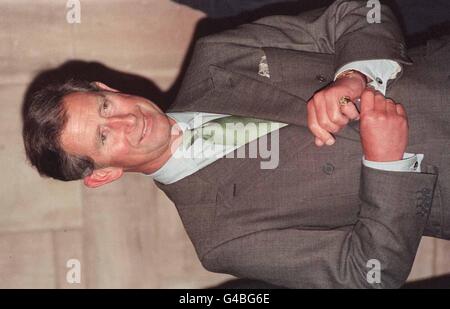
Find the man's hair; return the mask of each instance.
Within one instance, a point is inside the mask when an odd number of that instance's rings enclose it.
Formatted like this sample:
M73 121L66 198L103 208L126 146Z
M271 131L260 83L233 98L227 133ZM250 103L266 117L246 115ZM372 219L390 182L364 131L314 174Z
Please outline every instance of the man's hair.
M54 178L60 180L67 181L80 179L92 173L95 168L95 164L93 160L86 156L82 157L69 154L62 149L60 141L62 131L67 123L67 114L64 107L64 98L68 95L75 92L97 92L102 91L93 83L72 79L64 82L49 84L30 95L24 105L23 110L23 132L22 132L26 155L31 164L36 167L40 175Z

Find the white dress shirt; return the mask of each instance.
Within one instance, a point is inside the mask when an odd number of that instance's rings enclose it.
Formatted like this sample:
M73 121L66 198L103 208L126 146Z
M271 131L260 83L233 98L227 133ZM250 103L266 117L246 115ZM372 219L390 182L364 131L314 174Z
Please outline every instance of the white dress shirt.
M395 79L398 73L401 72L401 66L396 62L391 60L385 59L379 60L373 60L359 61L353 62L343 66L337 71L335 75L335 79L340 74L345 71L350 70L355 70L360 72L367 76L371 80L368 84L385 95L388 80Z

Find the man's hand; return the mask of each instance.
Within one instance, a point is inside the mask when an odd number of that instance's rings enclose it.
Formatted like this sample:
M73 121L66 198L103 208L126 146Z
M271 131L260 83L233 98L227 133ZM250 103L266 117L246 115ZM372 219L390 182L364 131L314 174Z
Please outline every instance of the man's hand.
M407 116L404 107L390 99L386 99L381 93L369 88L362 93L361 100L361 109L360 132L361 139L364 155L366 160L380 162L401 160L406 149L408 141L408 127Z
M338 77L338 79L329 86L315 94L309 101L307 105L308 117L308 127L315 137L315 143L317 146L330 145L334 144L335 140L332 133L336 133L342 129L351 120L359 120L359 114L355 105L351 103L341 107L338 103L340 98L347 95L353 101L360 96L366 86L367 78L362 74L356 71L343 77Z

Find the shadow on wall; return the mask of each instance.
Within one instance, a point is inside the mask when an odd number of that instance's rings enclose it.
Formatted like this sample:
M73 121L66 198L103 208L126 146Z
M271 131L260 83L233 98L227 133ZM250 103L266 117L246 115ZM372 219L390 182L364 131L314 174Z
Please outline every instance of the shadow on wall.
M194 43L201 37L233 28L241 24L247 23L266 16L282 14L287 15L297 14L301 12L324 6L334 1L332 0L318 0L313 3L301 5L291 2L276 3L248 11L242 12L236 16L220 18L205 18L199 21L196 26L193 37L188 49L179 74L174 83L168 91L164 92L152 81L142 76L130 73L120 71L110 68L99 62L87 62L83 60L73 60L66 62L58 67L42 71L36 76L26 90L23 102L22 113L26 110L29 101L34 92L44 87L49 84L57 83L61 83L69 79L76 79L90 81L100 81L108 85L125 93L140 96L150 100L158 105L162 110L166 110L175 99L177 93L180 88L183 77L189 63L192 54ZM275 0L270 0L266 2L275 2ZM206 5L206 2L202 2L201 5ZM176 2L184 2L182 0Z
M123 92L144 97L159 105L165 111L175 99L192 54L194 43L201 37L235 27L241 24L248 23L268 15L295 15L310 10L330 5L334 0L301 1L297 0L253 0L244 2L236 0L219 1L203 0L171 0L203 11L209 15L197 23L195 31L179 74L171 88L167 92L163 92L156 84L147 78L134 74L122 72L109 68L98 62L88 62L81 60L75 60L69 61L56 68L43 71L36 76L26 91L24 101L24 107L34 91L41 88L49 83L60 82L71 78L92 81L100 81ZM410 23L414 14L427 14L433 16L449 6L440 0L430 1L434 5L421 6L415 9L409 9L403 0L381 0L390 6L398 17L407 35L407 42L410 47L422 44L428 39L437 37L450 33L450 22L448 18L426 19L419 33L413 31L419 30L404 26Z
M80 80L93 81L100 81L125 93L142 96L155 102L162 102L163 93L155 83L139 75L122 72L109 68L102 64L97 62L88 62L80 60L71 60L58 67L40 72L33 80L26 90L24 100L24 110L34 92L50 84L56 83L60 83L71 78Z

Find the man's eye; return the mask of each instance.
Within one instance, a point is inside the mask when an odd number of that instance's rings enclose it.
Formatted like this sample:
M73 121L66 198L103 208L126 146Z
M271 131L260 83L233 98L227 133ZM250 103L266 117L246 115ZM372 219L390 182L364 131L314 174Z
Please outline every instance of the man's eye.
M102 109L105 110L107 110L108 109L110 104L109 103L109 102L105 100L102 105Z
M107 137L106 133L104 132L102 132L101 135L101 141L103 145L105 141L106 141Z

